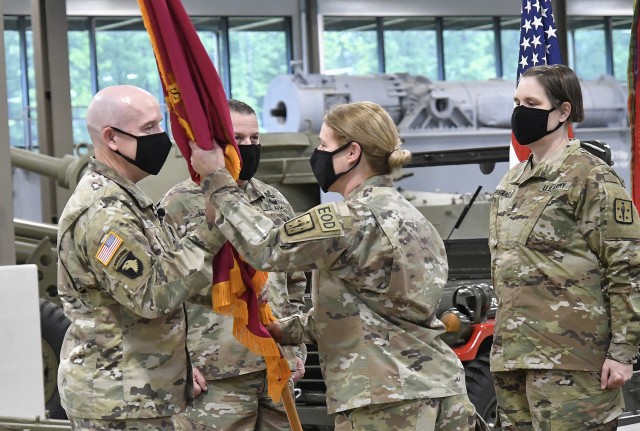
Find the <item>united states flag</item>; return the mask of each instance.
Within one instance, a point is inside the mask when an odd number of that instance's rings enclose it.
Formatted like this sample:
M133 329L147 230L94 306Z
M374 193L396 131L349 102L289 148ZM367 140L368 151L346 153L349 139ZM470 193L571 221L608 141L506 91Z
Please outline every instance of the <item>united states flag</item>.
M116 235L111 231L108 236L101 246L96 255L96 257L104 266L108 265L110 261L122 243L123 241L120 237Z
M557 64L562 62L558 40L556 33L557 29L552 12L552 0L522 0L520 36L519 59L517 74L517 81L529 67L548 64ZM521 146L512 135L513 147L519 161L527 158L530 151L527 147Z
M562 62L560 54L559 45L556 33L556 27L552 12L551 0L523 0L521 14L521 23L519 57L519 61L517 73L517 79L519 80L523 72L531 66L549 64L557 64Z

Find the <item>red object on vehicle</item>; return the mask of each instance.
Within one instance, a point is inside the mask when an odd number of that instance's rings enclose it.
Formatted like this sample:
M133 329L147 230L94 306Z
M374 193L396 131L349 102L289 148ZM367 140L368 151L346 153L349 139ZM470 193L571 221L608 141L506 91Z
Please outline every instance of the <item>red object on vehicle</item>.
M485 322L476 324L473 325L473 331L467 343L461 346L453 348L453 350L462 362L473 360L477 357L479 348L486 339L493 336L495 319L490 319Z

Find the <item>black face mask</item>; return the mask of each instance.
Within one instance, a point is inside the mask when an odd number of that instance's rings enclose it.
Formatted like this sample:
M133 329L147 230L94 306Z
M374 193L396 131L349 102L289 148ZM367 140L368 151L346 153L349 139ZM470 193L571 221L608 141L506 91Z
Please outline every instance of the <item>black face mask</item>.
M111 126L113 130L131 137L135 138L137 142L137 147L135 160L128 157L116 150L115 152L129 162L144 171L152 175L157 175L161 169L165 162L171 149L172 144L170 139L166 132L162 132L154 134L137 136Z
M560 122L555 128L549 131L547 129L549 114L557 108L552 108L548 110L543 109L531 108L520 105L514 108L511 119L512 130L517 141L523 145L528 145L541 139L559 129L565 122Z
M261 144L252 144L250 145L238 145L242 161L242 167L239 176L240 180L248 181L253 177L259 166L261 149Z
M359 163L360 159L350 168L347 171L336 174L333 167L333 155L344 150L354 142L350 142L333 151L324 151L317 149L315 149L310 159L311 168L323 192L328 192L331 185L339 178L354 169Z

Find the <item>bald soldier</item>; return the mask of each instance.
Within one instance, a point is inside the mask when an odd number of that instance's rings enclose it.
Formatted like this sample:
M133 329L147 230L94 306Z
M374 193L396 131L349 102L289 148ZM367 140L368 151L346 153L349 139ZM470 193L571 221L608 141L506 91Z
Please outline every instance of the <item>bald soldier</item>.
M101 90L92 100L87 113L87 127L96 153L62 213L58 237L58 288L65 312L71 323L63 344L58 380L62 402L74 430L173 430L171 416L184 410L193 393L191 367L186 349L186 327L183 301L211 283L211 231L205 222L179 240L174 238L158 216L152 201L135 184L142 179L159 172L171 148L171 142L161 126L161 114L158 101L146 91L133 86L113 86Z

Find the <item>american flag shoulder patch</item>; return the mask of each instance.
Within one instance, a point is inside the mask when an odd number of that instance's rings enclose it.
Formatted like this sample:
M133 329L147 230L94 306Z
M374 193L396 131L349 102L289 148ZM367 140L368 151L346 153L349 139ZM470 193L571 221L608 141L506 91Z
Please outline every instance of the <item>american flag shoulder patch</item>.
M107 266L123 242L122 238L121 238L111 231L101 245L95 257L105 266Z

